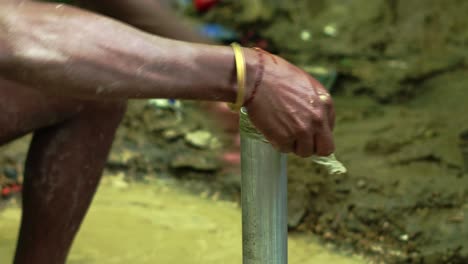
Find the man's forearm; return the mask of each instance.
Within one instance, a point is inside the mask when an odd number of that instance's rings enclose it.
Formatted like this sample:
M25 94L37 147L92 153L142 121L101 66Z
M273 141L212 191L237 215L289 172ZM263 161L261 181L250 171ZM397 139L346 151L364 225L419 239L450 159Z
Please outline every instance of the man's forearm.
M234 101L236 96L234 58L230 48L226 47L192 44L161 38L147 34L112 20L77 9L56 5L26 2L21 5L0 8L0 34L0 40L8 39L7 45L13 53L8 62L0 62L0 75L5 78L29 85L48 93L87 98L149 98L153 97L227 101ZM252 64L248 62L248 68L254 68Z

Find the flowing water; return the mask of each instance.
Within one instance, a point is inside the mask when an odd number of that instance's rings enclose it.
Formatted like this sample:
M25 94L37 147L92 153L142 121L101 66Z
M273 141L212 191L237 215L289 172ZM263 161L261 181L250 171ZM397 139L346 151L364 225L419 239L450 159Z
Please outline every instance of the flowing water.
M139 264L172 263L236 264L241 263L241 216L240 209L236 203L216 200L210 197L197 196L173 185L158 181L147 184L128 184L110 177L105 177L73 247L69 259L68 264L106 264L135 263ZM362 258L351 254L339 253L327 246L320 243L311 235L289 235L289 264L324 264L328 263L341 264L351 264L366 263ZM0 263L11 263L21 211L18 206L12 205L0 212Z

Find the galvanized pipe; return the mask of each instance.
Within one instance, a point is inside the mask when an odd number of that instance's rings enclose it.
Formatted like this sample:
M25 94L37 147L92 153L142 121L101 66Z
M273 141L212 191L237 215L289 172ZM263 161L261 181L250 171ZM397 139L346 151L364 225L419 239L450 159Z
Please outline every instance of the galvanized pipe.
M280 153L273 148L255 128L250 122L246 110L242 108L240 121L241 139L241 159L242 181L241 185L242 221L243 264L287 264L287 192L286 155Z

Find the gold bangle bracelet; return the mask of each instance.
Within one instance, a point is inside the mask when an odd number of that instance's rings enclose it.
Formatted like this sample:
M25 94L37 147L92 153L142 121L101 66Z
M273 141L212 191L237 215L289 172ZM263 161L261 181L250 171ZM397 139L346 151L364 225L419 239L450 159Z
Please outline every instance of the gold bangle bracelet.
M241 46L237 43L232 43L231 46L233 48L235 60L237 77L237 87L238 87L236 100L234 104L230 103L228 103L228 105L232 111L238 112L241 109L245 95L246 73L246 64L244 54Z

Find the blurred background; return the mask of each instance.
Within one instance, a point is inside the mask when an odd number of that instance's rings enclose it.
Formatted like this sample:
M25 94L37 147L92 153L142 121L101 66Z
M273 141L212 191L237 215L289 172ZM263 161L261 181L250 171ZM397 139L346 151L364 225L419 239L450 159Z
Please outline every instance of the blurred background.
M220 43L240 42L243 46L257 46L288 59L322 82L333 94L337 114L336 153L349 169L347 176L330 176L308 160L290 156L288 169L290 250L290 263L468 263L468 18L468 0L307 0L285 1L275 0L167 1L179 15L191 20L201 34ZM225 168L221 160L222 152L232 144L230 137L195 103L169 100L131 101L128 113L118 132L102 184L72 251L68 263L241 263L240 198L240 178L238 170ZM20 215L20 193L25 152L29 141L28 136L0 149L0 263L11 263Z

